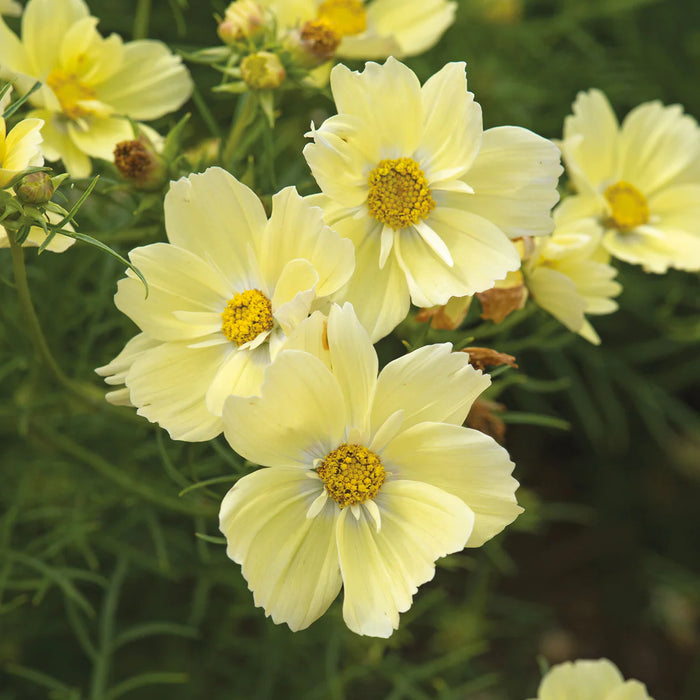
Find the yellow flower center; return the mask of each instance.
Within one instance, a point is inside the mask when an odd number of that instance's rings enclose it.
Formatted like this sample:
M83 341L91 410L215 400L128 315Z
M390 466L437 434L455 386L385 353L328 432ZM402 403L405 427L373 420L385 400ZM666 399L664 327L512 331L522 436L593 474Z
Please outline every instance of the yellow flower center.
M340 36L356 35L365 31L367 23L366 17L366 13L363 2L359 0L326 0L319 5L318 14L318 19L327 21Z
M436 205L433 199L425 176L417 163L411 158L383 159L369 175L369 191L367 206L372 217L396 230L413 225L426 218Z
M239 346L254 339L260 334L271 330L273 326L272 306L270 301L260 290L253 289L237 293L227 304L226 308L222 313L222 331L227 338Z
M628 230L647 223L649 216L649 209L644 195L632 185L624 181L620 181L606 189L604 195L611 208L610 224L621 230Z
M61 106L62 110L69 118L74 119L90 115L91 111L78 103L87 100L91 100L95 98L96 94L92 88L80 82L76 75L67 73L59 69L56 69L47 76L46 82L56 96Z
M343 444L327 455L316 471L324 482L329 496L339 504L341 508L362 503L375 497L385 480L385 470L378 456L363 446L355 444Z

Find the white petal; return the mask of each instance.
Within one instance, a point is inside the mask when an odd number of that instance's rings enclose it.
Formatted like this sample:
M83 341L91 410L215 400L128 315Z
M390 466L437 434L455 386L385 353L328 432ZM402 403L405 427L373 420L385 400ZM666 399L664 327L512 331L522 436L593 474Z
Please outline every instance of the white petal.
M429 485L408 481L386 481L375 500L381 514L381 528L378 532L374 520L364 512L359 520L348 516L349 508L342 511L337 523L337 542L344 589L343 617L348 627L358 634L388 638L399 625L399 613L408 610L419 585L433 578L436 559L463 548L471 532L474 520L473 514L462 500Z
M514 466L505 450L490 437L478 431L454 425L427 422L415 425L396 437L384 451L382 459L387 469L398 478L428 483L463 500L475 514L475 524L467 545L476 548L498 533L515 519L522 510L517 504L514 493L519 483L510 475Z
M306 628L325 612L340 590L341 582L334 532L336 504L331 501L313 518L307 518L307 513L322 487L320 480L309 480L301 470L276 468L261 470L241 478L223 499L220 514L220 528L228 540L227 555L242 566L242 572L253 593L256 606L262 607L275 623L286 623L294 631Z
M346 422L344 399L337 381L321 361L310 354L294 350L280 352L273 363L266 369L261 397L246 398L229 397L224 404L223 417L226 438L234 449L246 459L265 466L289 466L309 468L315 458L323 458L341 444Z
M453 353L451 344L445 343L422 347L387 364L378 377L371 416L372 432L376 431L393 413L399 410L404 410L404 428L424 421L447 422L460 425L464 422L473 402L490 384L490 378L470 365L466 353Z

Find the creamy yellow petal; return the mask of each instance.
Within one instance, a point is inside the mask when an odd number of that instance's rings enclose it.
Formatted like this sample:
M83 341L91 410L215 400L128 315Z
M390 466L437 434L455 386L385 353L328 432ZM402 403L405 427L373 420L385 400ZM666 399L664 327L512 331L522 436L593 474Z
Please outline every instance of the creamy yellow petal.
M384 59L389 56L401 57L402 52L398 42L394 36L388 35L377 35L376 28L372 27L369 31L356 35L351 35L343 37L339 46L335 53L336 57L343 58L364 60L373 59Z
M505 278L506 274L520 268L520 258L514 246L504 233L488 220L467 211L438 207L424 223L430 226L445 244L455 262L452 267L448 267L432 250L418 233L410 229L403 230L395 243L396 256L406 277L412 300L415 305L422 307L445 304L452 296L465 296L491 288L496 280Z
M382 149L382 158L395 158L412 155L419 144L424 117L420 83L414 73L405 65L391 57L382 65L372 62L366 63L363 73L353 72L340 63L331 71L331 86L338 113L353 115L361 119L376 134Z
M218 416L222 415L224 404L229 395L250 396L259 394L263 382L264 372L270 361L269 348L265 345L252 349L239 349L230 344L225 361L221 364L206 393L206 404L209 412Z
M231 446L246 459L265 466L298 467L309 469L315 459L322 459L342 442L346 423L344 399L337 381L321 361L310 354L289 349L279 353L266 370L261 397L244 398L232 396L224 404L223 416L225 436Z
M257 280L251 278L248 249L257 250L257 245L267 221L263 205L254 192L221 168L213 167L200 174L194 174L171 183L170 189L165 198L165 223L170 243L191 251L220 269L231 283L239 282L242 289L253 288Z
M672 264L675 254L667 235L662 230L648 225L639 227L632 231L621 232L616 229L607 230L603 237L603 244L610 254L617 258L633 264L641 264L648 272L665 273Z
M474 100L474 95L467 91L467 83L465 70L466 64L462 62L448 64L426 81L422 88L422 96L425 113L423 132L417 152L421 166L429 182L458 178L469 170L481 147L483 129L481 107Z
M381 241L374 231L366 232L368 223L348 218L334 225L341 235L352 234L355 238L355 271L350 280L333 298L340 303L347 301L351 302L356 314L374 342L391 332L407 315L410 304L410 299L405 274L401 269L395 256L391 254L382 269L379 268Z
M170 340L175 341L195 338L211 333L211 317L204 319L183 320L174 314L179 311L221 313L231 295L230 289L211 267L195 255L186 250L162 242L133 249L129 255L131 261L142 273L149 284L148 296L142 282L129 270L127 278L119 282L115 302L118 308L132 319L140 328L159 340Z
M324 223L322 209L309 204L304 198L300 197L294 187L288 187L273 196L272 214L259 243L261 271L270 288L274 288L283 270L290 260L299 258L307 260L313 267L318 275L316 290L317 296L325 296L334 292L348 280L354 268L354 250L351 241L342 238Z
M392 480L385 482L375 500L381 514L381 528L378 532L376 524L364 508L359 519L354 518L349 508L343 510L338 518L336 536L344 589L343 617L348 627L356 634L388 638L399 625L399 614L409 609L418 586L434 578L436 559L463 548L473 527L474 517L470 509L458 498L425 483Z
M89 15L88 6L81 0L62 0L58 3L54 0L29 0L22 17L22 41L26 49L33 75L38 79L43 81L46 77L58 64L61 45L66 34L74 23Z
M351 304L346 304L342 308L336 305L330 310L327 327L327 339L330 355L331 369L344 395L348 428L357 428L364 432L368 426L370 408L377 380L378 362L377 355L367 332L360 323Z
M371 428L374 433L394 412L404 410L403 427L407 428L423 421L438 421L460 425L464 422L473 402L490 384L489 376L472 368L465 353L453 353L451 343L422 347L391 362L384 367L378 377L371 414Z
M448 27L453 23L458 3L444 0L376 0L367 7L368 21L377 33L394 37L400 48L400 52L395 54L397 57L412 56L422 53L434 46Z
M110 162L114 161L114 151L118 142L134 139L133 128L127 119L115 117L113 118L95 118L86 123L84 128L80 125L68 121L67 126L68 133L73 143L83 152L92 157L101 158Z
M635 680L631 680L626 682L620 687L612 692L605 700L652 700L649 696L645 685Z
M478 431L455 425L425 422L413 426L399 435L385 448L382 457L387 469L397 478L425 482L459 498L466 503L475 515L474 527L466 546L477 547L500 532L523 511L514 498L518 483L511 475L514 466L505 450L490 437Z
M174 55L164 43L151 40L140 40L124 44L123 61L118 71L98 86L97 91L100 100L110 105L116 113L127 115L133 119L152 120L178 109L189 97L192 91L192 83L189 73L178 56Z
M559 199L557 184L562 171L559 149L551 142L526 129L508 126L489 129L484 133L483 142L475 162L463 179L474 189L474 194L463 199L468 210L493 222L511 238L539 235L550 233L554 227L550 211Z
M140 354L146 350L156 347L162 343L143 333L139 333L127 342L125 346L115 358L106 365L96 368L95 371L98 375L105 377L105 383L112 385L124 384L126 376L133 362Z
M620 158L620 179L631 183L647 197L667 185L692 162L700 157L700 130L696 121L691 116L683 114L682 108L678 105L665 106L657 101L641 104L631 111L624 120L621 128L619 140Z
M43 121L39 119L24 119L14 126L6 137L4 133L5 127L4 120L0 117L2 128L0 135L0 188L5 187L18 173L30 166L38 166L43 165L43 157L41 149L42 136L40 130L43 125Z
M294 631L306 628L325 612L340 590L341 580L335 540L335 514L337 507L331 501L313 518L306 517L309 508L323 487L320 479L308 479L306 473L297 469L272 468L262 469L239 480L223 499L220 514L220 528L227 540L227 555L242 566L242 572L253 593L256 606L262 607L275 623L286 623Z
M193 349L184 343L164 343L156 347L145 351L136 357L126 376L125 382L130 391L131 402L139 408L137 413L167 430L172 439L196 442L209 440L220 434L223 428L221 418L210 413L206 405L205 396L218 370L230 351L229 346L221 345Z
M318 273L308 260L298 258L289 261L284 267L274 287L274 293L271 300L274 318L280 325L284 332L288 333L308 315L316 295L316 286L318 282Z
M538 693L538 700L556 700L572 698L576 700L606 700L611 692L623 684L623 678L616 666L606 659L597 660L579 660L575 662L566 662L552 667L545 677L540 685Z
M596 89L592 89L587 92L579 92L572 108L574 114L565 118L564 125L562 150L568 173L579 191L595 191L602 182L616 177L618 158L618 121L604 93Z
M528 277L528 288L533 298L539 306L551 314L571 331L578 332L584 324L585 300L578 292L573 281L563 273L556 270L544 267L537 267Z
M42 148L46 159L50 161L62 160L66 170L73 178L84 178L89 176L92 170L92 165L90 159L73 141L67 129L65 121L58 115L45 110L36 110L31 113L31 116L43 119L45 123L41 131L43 137Z

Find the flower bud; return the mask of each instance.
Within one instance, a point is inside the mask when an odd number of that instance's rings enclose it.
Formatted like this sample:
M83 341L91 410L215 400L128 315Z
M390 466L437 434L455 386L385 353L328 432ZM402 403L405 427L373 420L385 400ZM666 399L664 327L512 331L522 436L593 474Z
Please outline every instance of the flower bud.
M22 203L35 205L42 204L49 202L54 193L54 186L51 177L45 172L33 172L23 177L13 188L18 198Z
M284 81L286 77L286 72L280 60L276 54L265 51L261 51L245 57L240 63L241 76L248 87L253 90L261 90L274 89L280 86Z
M237 0L229 5L226 9L223 20L218 24L217 32L222 41L227 44L233 44L239 41L250 38L260 31L265 26L265 15L262 7L253 0Z
M114 162L121 175L138 189L149 190L155 190L161 188L167 180L166 166L163 160L156 152L151 142L141 134L138 139L123 141L117 144L114 151Z

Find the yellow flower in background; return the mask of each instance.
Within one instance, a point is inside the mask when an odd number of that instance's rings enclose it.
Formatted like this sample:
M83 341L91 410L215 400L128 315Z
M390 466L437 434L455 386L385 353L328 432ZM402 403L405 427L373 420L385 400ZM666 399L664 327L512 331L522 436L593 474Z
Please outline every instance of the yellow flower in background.
M337 296L352 303L374 341L383 337L405 318L411 301L419 308L445 304L451 296L462 297L488 289L520 266L520 257L511 239L526 235L543 235L553 231L550 209L558 199L556 187L561 168L558 149L549 141L525 129L509 126L483 131L481 109L467 89L464 63L450 63L421 86L415 73L391 57L382 65L368 63L361 74L339 64L331 72L331 85L338 112L309 134L314 140L303 151L322 193L311 200L323 207L328 224L356 244L356 270L351 282Z
M552 667L544 677L539 687L536 700L653 700L648 693L645 685L635 680L625 681L621 673L613 663L605 658L596 660L578 660L574 662L566 662Z
M170 243L158 243L134 249L128 257L149 282L149 295L131 271L119 283L114 303L140 327L141 331L110 364L97 370L109 384L126 386L107 395L110 402L137 406L139 414L167 429L173 439L199 441L210 440L222 431L221 412L225 398L232 393L245 396L258 393L265 369L280 349L290 331L308 316L315 302L337 290L351 275L354 263L352 245L323 224L321 209L309 206L291 186L273 196L272 215L268 222L262 203L252 191L221 168L214 168L173 182L165 198L165 224Z
M343 617L348 627L357 634L387 637L399 626L399 614L409 609L418 587L435 576L435 560L465 547L479 546L502 530L521 513L514 494L518 484L511 476L513 466L506 451L488 436L461 426L474 400L490 383L489 378L469 365L465 353L452 353L450 344L426 346L388 363L377 377L378 359L369 337L349 305L332 307L327 322L319 312L297 327L295 336L266 372L260 398L228 397L223 412L226 439L243 457L266 467L240 479L222 500L219 525L227 540L229 557L240 565L256 602L277 623L286 623L294 631L306 628L326 611L343 586Z
M180 58L172 54L166 45L157 41L143 40L124 43L115 33L104 39L96 29L97 19L90 16L88 8L82 0L29 0L23 15L21 41L0 19L0 75L13 78L19 90L24 93L38 80L44 85L28 99L36 109L29 115L43 119L44 152L48 161L62 159L67 171L74 177L87 177L91 171L90 156L110 160L117 143L133 138L133 129L124 115L136 120L152 120L180 107L189 96L192 88L190 77Z
M8 133L5 121L0 115L0 188L5 188L16 175L30 167L42 166L44 162L41 145L42 141L41 129L44 122L40 119L33 118L25 119L16 124Z
M700 167L700 128L692 117L684 114L680 105L665 106L657 101L645 103L632 110L620 125L606 97L601 91L593 89L579 94L573 106L573 115L566 117L561 147L568 174L577 192L570 205L582 217L595 216L604 228L603 244L612 255L627 262L642 265L648 272L663 273L670 267L685 270L700 270Z
M360 59L413 56L426 51L438 41L446 29L453 23L457 4L446 0L376 0L366 3L361 0L259 0L260 4L273 12L280 30L305 29L310 36L322 37L324 44L333 43L337 57Z
M585 317L586 314L602 315L614 312L619 306L611 298L619 295L622 288L614 279L618 271L609 264L610 255L602 246L602 229L594 217L580 218L571 199L565 199L554 211L555 230L551 236L535 239L532 243L533 249L523 262L523 271L529 292L539 306L550 313L569 329L595 344L600 344L600 338Z
M0 15L4 15L13 16L17 17L21 15L22 11L22 6L15 0L0 0Z

